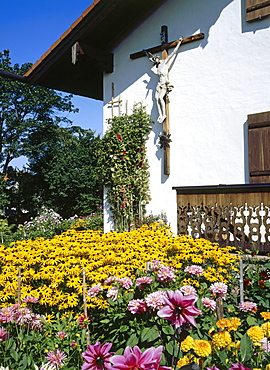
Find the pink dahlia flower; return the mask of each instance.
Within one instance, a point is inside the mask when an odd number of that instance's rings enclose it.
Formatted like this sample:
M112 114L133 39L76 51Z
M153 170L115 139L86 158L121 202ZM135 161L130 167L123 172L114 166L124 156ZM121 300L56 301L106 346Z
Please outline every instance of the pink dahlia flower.
M64 365L64 361L65 361L67 357L65 353L59 349L55 349L57 350L49 351L46 357L46 358L52 366L53 364L55 368L58 369L62 366Z
M135 283L140 289L144 288L147 283L149 285L152 284L153 280L151 277L147 276L143 276L139 278L137 278Z
M228 288L226 284L221 282L217 282L213 283L210 287L210 291L215 294L226 294L227 292L227 288Z
M195 275L199 276L203 274L203 270L204 271L202 267L197 265L190 265L192 266L187 266L184 270L184 272Z
M157 271L163 266L161 261L157 260L152 260L154 261L150 262L149 266L149 270L152 271Z
M163 305L164 307L164 302L163 298L166 294L166 292L164 291L158 291L151 293L145 297L145 301L148 307L156 309L160 309Z
M133 299L135 300L131 300L128 304L127 309L133 314L144 312L146 312L147 308L146 302L144 300L140 299Z
M157 280L162 282L166 282L175 281L175 276L174 271L175 271L172 267L166 266L162 266L157 272Z
M246 312L255 311L257 310L257 304L253 302L249 301L246 301L239 304L239 310L242 311Z
M118 281L123 288L128 289L132 287L133 283L131 279L126 277L119 279L119 281Z
M260 341L261 345L261 350L262 348L265 352L269 353L267 352L270 352L270 341L268 341L267 337L265 337Z
M82 370L107 370L112 369L111 362L111 357L112 353L110 352L109 352L112 346L112 343L105 343L105 344L101 346L100 342L97 342L93 345L88 345L86 351L82 353L82 356L85 362L84 362L82 366Z
M108 277L108 278L104 280L104 285L108 286L115 282L117 283L119 280L119 278L115 276L112 276Z
M117 287L113 287L109 289L107 293L107 297L111 299L112 301L116 301L118 296L118 293L119 289Z
M207 297L205 297L201 299L203 306L209 308L213 311L216 309L216 301L211 299Z
M193 286L189 285L186 285L182 287L181 286L180 291L185 295L191 294L195 295L197 294L196 290Z
M16 315L17 309L21 306L17 304L7 307L5 307L0 310L0 322L7 323L12 322L16 320Z
M157 369L163 370L170 368L159 366L162 354L163 347L161 346L157 348L152 347L147 349L145 352L142 352L138 346L136 346L132 349L129 345L125 350L123 355L118 355L112 356L111 361L113 365L113 369L118 370L159 370Z
M38 303L39 301L39 299L35 297L30 296L26 296L23 300L24 303Z
M196 323L194 317L203 313L197 308L194 305L197 299L197 297L191 294L189 295L184 295L178 290L175 291L167 291L167 296L163 296L164 303L164 307L157 312L158 316L159 316L167 320L171 321L171 325L175 325L176 329L185 323L189 323L196 327Z
M97 296L103 289L100 283L99 283L95 285L90 288L88 292L88 296L90 296L92 298Z
M9 333L2 327L0 327L0 342L7 340L9 337Z
M206 367L206 370L218 370L220 369L215 366L211 367L213 368Z
M56 333L57 337L61 340L62 340L68 337L68 334L62 331L60 331Z
M242 364L240 362L236 364L231 363L232 366L228 369L230 370L253 370L251 369L246 367Z

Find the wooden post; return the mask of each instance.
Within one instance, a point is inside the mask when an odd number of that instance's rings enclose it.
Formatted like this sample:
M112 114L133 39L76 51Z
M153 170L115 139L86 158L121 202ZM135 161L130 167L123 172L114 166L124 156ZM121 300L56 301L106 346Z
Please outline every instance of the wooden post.
M169 107L169 97L167 93L164 99L165 99L166 114L166 118L163 122L163 130L166 135L166 136L170 135L170 128ZM166 175L170 175L170 149L169 145L165 145L164 148L164 174ZM163 25L161 28L161 37L162 45L168 44L168 31L167 26ZM168 56L168 51L169 50L166 49L162 50L162 59L166 59Z
M17 302L20 306L21 302L21 266L22 265L18 266L18 287L17 298Z
M83 269L83 296L84 314L87 319L88 317L87 310L86 293L86 276L85 269ZM86 335L87 345L90 345L90 339L89 326L87 321L86 328Z

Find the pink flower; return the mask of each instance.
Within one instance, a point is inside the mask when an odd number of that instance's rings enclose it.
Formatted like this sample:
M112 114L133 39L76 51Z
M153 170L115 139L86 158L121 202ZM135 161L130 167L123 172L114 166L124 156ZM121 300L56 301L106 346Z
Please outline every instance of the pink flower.
M30 327L32 330L36 330L40 331L42 330L44 326L44 322L41 320L42 316L38 314L34 314L32 313L31 317L31 321L28 323Z
M21 306L17 304L11 306L3 308L0 311L0 322L7 323L15 321L15 317L17 309Z
M144 300L140 299L134 299L129 302L128 305L127 309L133 314L144 312L146 312L147 308L146 302Z
M112 353L110 352L109 352L112 346L112 343L105 343L102 347L100 343L101 342L97 342L93 345L88 345L86 351L82 353L82 356L85 362L84 362L82 366L82 370L108 370L112 368L111 363L111 357Z
M189 285L186 285L182 287L181 286L180 291L185 295L191 294L195 295L197 294L196 290L193 286Z
M39 299L34 297L28 296L26 296L23 300L24 303L38 303L39 301Z
M122 284L120 285L126 289L129 289L133 284L132 280L126 277L119 279L119 283Z
M240 303L239 306L239 310L242 311L247 312L252 311L256 311L257 309L257 304L253 302L247 301Z
M30 309L26 307L25 308L21 308L17 310L15 317L16 317L16 323L19 325L23 325L31 322L32 318L32 313Z
M175 325L176 329L185 323L189 323L196 326L196 322L195 321L194 316L200 315L202 312L194 306L197 298L193 294L188 295L184 295L178 290L174 291L167 291L167 296L163 297L165 306L159 310L157 314L161 317L167 320L171 321L171 325Z
M60 331L61 332L57 332L56 334L59 338L61 340L65 339L68 335L67 333Z
M119 141L122 141L123 140L121 134L117 134L116 136Z
M215 366L211 367L213 368L206 367L206 370L218 370L220 369Z
M110 285L114 282L118 282L119 280L119 278L115 276L112 276L108 277L106 280L105 278L104 284L105 286L109 286Z
M70 345L71 348L75 348L78 344L76 341L72 341L72 343Z
M242 364L239 362L240 363L236 364L231 363L232 367L229 368L229 370L253 370L251 369L246 367Z
M50 351L47 355L46 358L49 362L52 366L53 365L58 369L65 364L64 363L64 362L67 357L65 353L59 349L55 349L57 350Z
M152 293L151 293L145 297L145 301L148 307L156 309L159 309L164 306L164 301L163 299L166 294L166 292L164 291L157 291Z
M88 318L88 317L83 314L84 315L81 315L78 319L78 324L80 328L80 329L85 328L86 328L87 324L91 322L92 320Z
M118 370L147 370L170 369L166 367L161 367L159 366L161 359L163 346L156 348L153 347L146 349L143 353L137 345L133 349L128 346L125 350L123 355L118 355L112 356L111 361L113 364L113 369Z
M163 266L161 261L157 260L153 260L149 265L149 270L152 271L157 271L159 270L161 266Z
M174 270L172 267L166 266L162 266L157 272L157 280L162 282L166 282L175 281L175 277Z
M265 352L270 352L270 343L266 337L265 337L259 342L262 343L261 349L265 350Z
M228 288L226 284L221 282L216 282L210 286L210 291L215 295L224 299L227 292L227 288Z
M9 334L6 330L5 332L5 329L2 327L0 327L0 342L5 341L7 338L8 340Z
M108 290L107 295L107 297L111 299L112 301L116 301L118 294L119 289L116 287L112 287L112 288Z
M214 311L216 308L216 301L211 299L207 297L205 297L201 299L202 303L204 306L205 307L209 308Z
M88 292L88 295L92 298L98 295L103 289L100 283L98 284L97 284L91 287Z
M143 289L144 288L146 284L152 284L153 280L151 277L147 276L143 276L141 277L136 279L136 283L135 281L136 286L137 286L141 289Z
M203 269L201 266L193 265L189 266L187 266L184 270L184 272L195 275L202 275L204 270Z

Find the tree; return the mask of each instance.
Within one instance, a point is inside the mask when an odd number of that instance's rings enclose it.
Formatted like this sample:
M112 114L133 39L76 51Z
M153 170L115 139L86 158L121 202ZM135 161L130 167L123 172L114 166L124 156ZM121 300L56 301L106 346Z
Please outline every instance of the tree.
M1 172L5 174L12 159L17 158L23 155L27 156L32 153L34 149L30 146L29 136L35 135L40 137L40 141L36 151L44 149L54 133L61 123L71 123L64 114L78 111L73 105L71 101L72 94L64 96L50 89L34 86L24 83L0 77L0 154ZM12 73L19 75L23 75L31 67L30 63L12 65L8 50L4 50L0 55L0 69Z
M24 199L28 198L30 193L30 198L35 199L42 205L53 208L56 212L60 213L62 217L66 218L77 214L81 216L85 216L95 211L102 202L102 194L103 190L98 171L100 139L92 130L85 130L76 126L68 128L64 128L58 127L54 132L54 139L44 144L43 150L33 150L29 158L29 163L28 168L32 176L26 183L22 184L21 192ZM34 132L29 138L29 147L36 148L35 143L39 141Z

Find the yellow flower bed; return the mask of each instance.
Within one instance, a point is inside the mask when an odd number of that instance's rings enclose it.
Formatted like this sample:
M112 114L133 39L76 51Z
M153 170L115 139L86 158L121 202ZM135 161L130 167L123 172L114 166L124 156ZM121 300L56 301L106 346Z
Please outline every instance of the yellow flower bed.
M226 282L227 277L227 268L232 266L237 257L230 254L234 249L230 247L222 248L203 239L193 239L187 236L173 237L169 229L153 223L150 227L145 225L139 229L133 231L120 233L112 232L104 234L98 231L87 230L77 231L72 229L51 239L36 238L36 240L18 241L11 247L0 246L0 302L2 307L8 303L14 303L17 295L18 283L18 266L21 266L21 299L28 295L39 298L41 305L49 306L61 310L69 310L82 305L82 270L85 269L87 281L87 289L91 287L93 283L103 282L108 276L128 277L132 278L136 270L145 268L146 262L156 259L176 268L181 268L182 264L193 264L212 265L205 269L204 276L207 281L221 281ZM88 303L92 306L105 307L107 302L97 297L90 299L88 296ZM189 285L196 282L189 278Z

